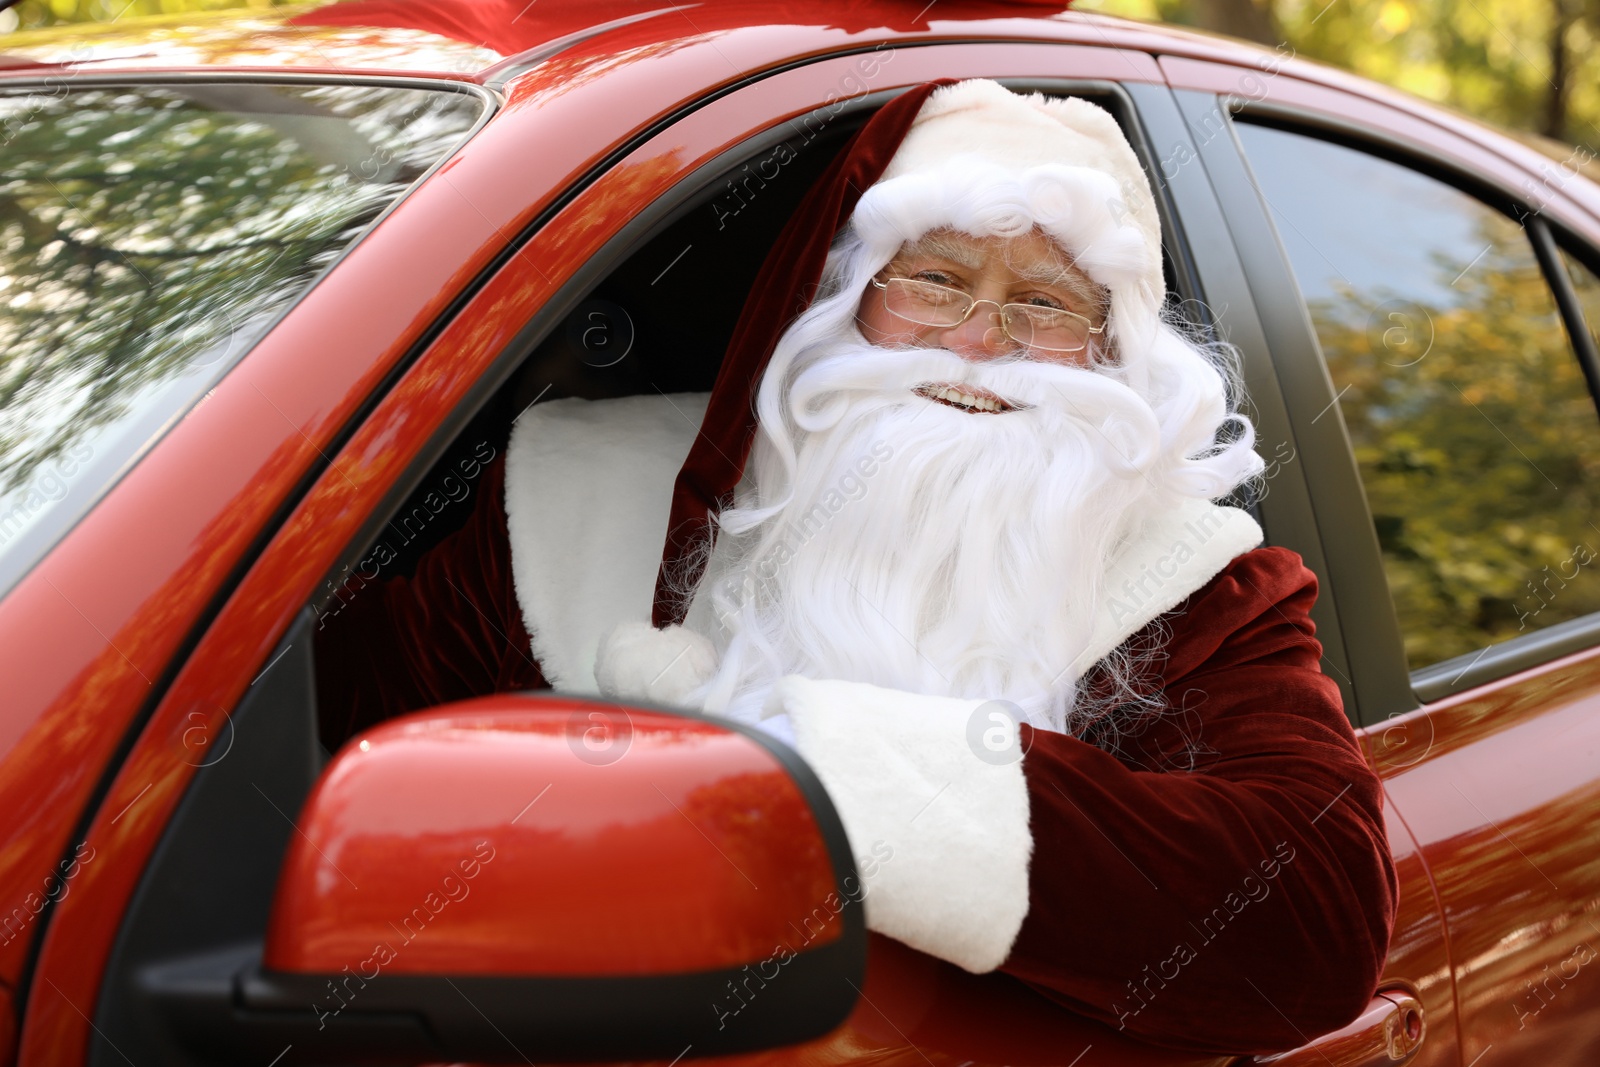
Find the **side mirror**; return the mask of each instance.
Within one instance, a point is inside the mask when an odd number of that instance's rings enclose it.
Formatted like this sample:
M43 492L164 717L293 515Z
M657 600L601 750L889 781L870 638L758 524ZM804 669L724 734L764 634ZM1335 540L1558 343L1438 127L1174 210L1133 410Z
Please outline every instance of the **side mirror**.
M754 731L716 720L565 698L516 694L454 704L386 723L345 746L327 768L309 799L282 869L262 957L235 978L235 1009L258 1040L264 1020L294 1013L294 1024L275 1028L299 1062L524 1062L674 1059L763 1049L818 1037L845 1022L863 980L868 945L859 884L842 826L821 785L799 757Z

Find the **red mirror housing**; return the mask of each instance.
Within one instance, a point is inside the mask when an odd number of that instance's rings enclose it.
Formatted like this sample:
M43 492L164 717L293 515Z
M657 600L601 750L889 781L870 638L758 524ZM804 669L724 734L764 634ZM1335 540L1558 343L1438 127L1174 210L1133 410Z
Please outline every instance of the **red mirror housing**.
M306 804L280 876L260 969L240 980L245 1008L311 1010L327 1051L344 1046L339 1030L368 1050L384 1019L405 1035L427 1032L436 1042L409 1059L606 1060L708 1055L771 1047L817 1037L843 1022L855 1002L867 955L862 894L842 827L820 784L797 755L761 734L720 720L551 696L503 695L434 709L378 726L345 746L325 771Z

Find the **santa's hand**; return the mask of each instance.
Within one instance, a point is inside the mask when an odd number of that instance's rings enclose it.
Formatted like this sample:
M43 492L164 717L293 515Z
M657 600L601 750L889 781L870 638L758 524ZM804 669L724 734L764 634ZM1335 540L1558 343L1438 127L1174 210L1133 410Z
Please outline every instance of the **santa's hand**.
M776 683L764 707L768 715L788 721L796 748L820 777L847 831L853 854L877 856L877 874L865 885L869 928L980 974L1003 963L1028 911L1028 861L1033 849L1015 706L1004 702L927 696L863 684L788 676Z

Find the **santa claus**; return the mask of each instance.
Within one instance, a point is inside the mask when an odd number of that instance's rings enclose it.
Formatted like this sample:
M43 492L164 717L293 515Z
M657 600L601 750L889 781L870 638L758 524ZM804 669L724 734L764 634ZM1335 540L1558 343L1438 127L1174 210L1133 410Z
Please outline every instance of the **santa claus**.
M1374 992L1394 919L1395 883L1375 777L1365 763L1312 635L1316 581L1292 551L1260 547L1263 533L1246 511L1218 503L1261 472L1248 420L1231 410L1227 359L1166 321L1158 212L1138 160L1110 114L1085 101L1017 95L990 81L921 86L880 110L801 204L759 276L712 393L543 402L519 417L503 462L490 467L473 519L423 559L414 576L365 590L319 635L323 707L349 713L331 737L395 713L485 692L545 686L688 707L762 727L798 749L828 789L857 854L877 856L864 898L870 928L975 972L1006 970L1077 1011L1164 1045L1223 1054L1280 1050L1354 1019Z

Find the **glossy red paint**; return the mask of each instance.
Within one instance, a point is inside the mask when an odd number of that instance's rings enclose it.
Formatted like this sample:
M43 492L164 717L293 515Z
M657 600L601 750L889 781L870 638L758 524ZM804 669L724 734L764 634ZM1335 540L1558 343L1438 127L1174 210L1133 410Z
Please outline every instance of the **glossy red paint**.
M867 975L862 998L846 1024L829 1036L811 1044L735 1059L741 1067L802 1063L829 1065L862 1064L867 1061L905 1066L932 1063L952 1067L971 1061L972 1067L998 1067L1009 1064L1049 1064L1072 1067L1221 1067L1234 1059L1179 1053L1133 1042L1108 1027L1086 1021L1052 1004L1020 981L1003 974L974 975L878 935L871 935Z
M264 666L285 629L411 459L514 335L564 281L641 208L721 150L786 117L831 102L845 77L860 78L862 57L852 56L788 70L706 105L630 154L560 212L482 288L373 411L266 547L175 677L111 786L86 839L106 860L85 866L75 893L56 908L41 954L23 1031L22 1063L78 1063L106 956L143 865L198 761L183 740L198 725L219 737L227 712ZM568 168L571 154L608 137L594 115L625 123L646 107L648 72L626 66L585 82L563 67L535 71L513 92L506 108L455 161L401 207L413 211L424 191L443 195L461 243L485 239L484 225L534 198L507 175L530 181ZM374 349L369 320L345 314L346 306L404 309L437 306L452 287L420 297L418 275L439 277L393 244L376 253L370 242L397 229L398 210L356 252L390 257L373 271L390 289L323 301L325 282L133 473L138 476L177 449L205 450L230 432L224 423L177 444L177 433L225 396L312 406L329 361ZM941 75L976 76L1000 70L1081 71L1085 77L1109 77L1131 69L1155 74L1153 60L1106 50L1033 45L897 49L874 88L917 83ZM245 371L272 359L303 376L300 389L257 390ZM59 836L37 852L41 878L70 845L70 824L58 818L52 827ZM278 426L285 448L311 448L285 416ZM336 422L316 421L304 431L319 447L336 432ZM105 568L116 558L103 543L79 550ZM145 511L129 528L160 530L156 515ZM34 756L33 768L55 766L68 755ZM571 139L545 146L540 129ZM509 241L516 230L508 224L492 231ZM86 533L81 526L50 560ZM584 97L591 87L608 112ZM19 619L5 611L0 626Z
M1398 913L1379 989L1404 989L1418 1000L1427 1032L1423 1043L1408 1064L1412 1067L1459 1067L1458 1017L1448 939L1431 873L1394 800L1385 796L1386 830L1399 879ZM1379 731L1361 731L1362 740L1370 755Z
M1448 931L1460 1010L1462 1063L1469 1063L1492 1047L1495 1061L1510 1064L1589 1064L1600 1054L1600 864L1591 835L1600 800L1594 768L1600 747L1600 654L1591 649L1424 708L1372 733L1379 766L1435 877Z
M102 969L128 897L197 760L184 738L198 720L214 732L264 663L290 620L413 457L520 326L627 218L717 150L778 119L842 97L944 75L1068 76L1226 87L1272 54L1212 38L1093 17L939 22L911 32L841 29L842 0L788 11L795 24L775 26L735 4L664 13L581 41L505 85L506 106L469 147L394 212L199 406L180 422L0 605L0 672L10 687L0 719L0 808L9 816L0 845L0 908L9 916L65 858L81 857L71 892L0 942L0 983L14 986L44 924L20 1053L24 1063L80 1063ZM1480 747L1469 794L1485 812L1516 816L1516 847L1483 816L1430 806L1423 767L1377 759L1422 845L1402 857L1402 916L1389 971L1416 979L1428 1004L1433 1058L1446 986L1422 856L1440 866L1472 859L1474 875L1439 887L1458 939L1515 928L1515 904L1538 900L1539 885L1504 880L1526 850L1552 878L1591 878L1594 866L1545 832L1547 816L1565 833L1593 798L1568 792L1558 806L1511 797L1502 811L1488 747ZM964 974L876 938L867 995L849 1027L828 1039L835 1063L902 1039L955 1054L988 1042L975 1062L1068 1062L1069 1042L1049 1033L1017 1055L956 1004L983 1002ZM508 76L520 69L444 42L410 65L399 59L419 38L372 30L356 48L348 31L285 29L280 52L251 55L247 43L273 27L218 18L210 50L186 55L170 41L139 52L109 38L97 70L423 71ZM863 85L856 58L827 60L765 79L706 106L636 151L565 208L465 306L341 449L340 434L456 298L563 190L604 161L613 147L707 94L777 66L840 49L867 50L893 46L883 78ZM1410 719L1455 752L1503 734L1524 753L1535 732L1503 727L1499 714L1530 723L1546 711L1540 692L1589 693L1593 665L1564 681L1540 673ZM1422 149L1461 154L1465 143L1513 188L1537 171L1533 152L1496 163L1481 134L1405 99L1381 104ZM1539 959L1482 943L1456 956L1493 977L1473 1003L1485 1011L1541 975ZM1520 1034L1570 1035L1586 970ZM1176 1063L1083 1022L1065 1022L1117 1062ZM1316 108L1319 88L1344 77L1302 64L1268 84ZM1527 937L1575 948L1582 917L1565 912L1539 917ZM1049 39L1053 45L927 46L950 39ZM873 1002L916 987L925 991L877 1023ZM72 39L36 47L40 62L65 64ZM574 4L548 37L589 26ZM1463 1063L1496 1039L1493 1029L1462 1042ZM54 67L7 70L0 84L47 75ZM1575 219L1591 208L1577 201L1555 210ZM303 501L298 487L328 459ZM11 1049L0 1019L0 1064ZM1583 744L1589 727L1568 724Z
M843 930L841 894L826 844L803 794L778 761L758 743L719 724L573 699L501 696L451 705L384 724L344 748L317 783L284 863L262 963L273 971L334 975L373 956L387 973L555 977L667 975L740 966L766 959L781 942L797 951L836 941Z

